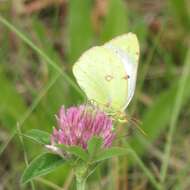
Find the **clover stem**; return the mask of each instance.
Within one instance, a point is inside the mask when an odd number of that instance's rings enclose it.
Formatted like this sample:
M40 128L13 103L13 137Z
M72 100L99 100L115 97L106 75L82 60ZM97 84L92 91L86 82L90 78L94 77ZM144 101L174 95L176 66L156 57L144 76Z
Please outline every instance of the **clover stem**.
M86 179L82 179L76 176L76 182L77 190L85 190L86 183Z
M76 167L75 168L76 184L77 190L85 190L86 182L88 174L88 168L86 164L80 164Z

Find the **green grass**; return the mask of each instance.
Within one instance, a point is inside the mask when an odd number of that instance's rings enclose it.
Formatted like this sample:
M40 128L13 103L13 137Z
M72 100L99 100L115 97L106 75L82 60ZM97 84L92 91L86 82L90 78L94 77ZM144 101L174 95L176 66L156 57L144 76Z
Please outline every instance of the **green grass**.
M0 164L0 180L6 189L35 189L61 189L66 185L70 190L75 189L73 176L68 177L71 171L69 166L62 167L42 178L38 178L34 181L32 186L28 185L22 186L17 182L22 173L26 163L41 152L44 148L33 143L28 139L19 138L17 126L19 123L19 129L23 134L30 129L40 129L50 132L56 123L54 116L61 105L69 106L84 103L86 99L83 93L77 85L72 74L72 65L83 52L90 47L100 44L120 34L131 31L136 32L140 40L141 52L135 96L127 111L130 116L142 122L141 128L146 132L147 137L136 132L124 140L130 152L127 158L122 157L117 160L112 160L113 167L105 161L89 179L88 184L88 189L109 189L120 186L118 190L125 189L127 183L131 190L140 188L144 190L161 189L175 189L181 190L190 188L188 181L190 165L189 154L185 146L190 136L189 124L190 112L189 106L190 100L190 87L188 83L190 79L189 27L190 18L188 2L184 0L179 0L159 2L155 2L154 6L148 6L138 1L109 0L108 5L97 8L95 1L89 0L79 2L72 0L62 7L54 6L36 12L28 16L21 17L16 13L17 9L13 7L16 15L12 16L11 3L2 3L0 19L0 30L2 37L0 36L0 133L0 162L5 164ZM152 21L149 15L157 15ZM94 19L95 12L101 15ZM182 163L176 168L177 163Z
M163 162L161 169L161 181L163 184L166 178L168 167L171 151L172 146L172 142L174 137L177 126L177 123L180 112L182 108L184 95L187 88L186 87L188 84L188 78L190 71L190 48L187 53L187 54L183 68L181 77L178 84L177 92L173 109L170 122L169 129L167 137L167 142L166 142L164 155Z

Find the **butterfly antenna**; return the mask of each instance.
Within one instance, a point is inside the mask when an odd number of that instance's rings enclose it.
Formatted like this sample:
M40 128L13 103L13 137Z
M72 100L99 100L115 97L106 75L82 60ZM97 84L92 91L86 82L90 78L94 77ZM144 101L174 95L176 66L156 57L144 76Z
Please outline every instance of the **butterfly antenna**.
M142 125L142 122L138 119L133 117L129 119L131 120L130 121L137 125Z
M119 141L120 139L129 137L131 134L130 130L129 132L126 133L126 134L118 136L117 137L114 141Z
M135 127L136 128L145 136L147 137L148 136L146 132L141 128L142 124L142 122L141 121L137 119L132 117L132 118L129 119L129 120Z

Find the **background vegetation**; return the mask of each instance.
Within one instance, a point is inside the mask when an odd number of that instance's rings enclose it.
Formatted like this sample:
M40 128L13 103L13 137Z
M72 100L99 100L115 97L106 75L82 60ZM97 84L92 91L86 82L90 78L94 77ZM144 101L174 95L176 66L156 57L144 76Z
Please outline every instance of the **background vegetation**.
M111 190L146 190L163 189L186 190L190 189L190 153L189 149L190 143L190 57L190 2L183 0L147 0L141 1L133 0L22 0L2 0L0 4L0 135L0 190L32 189L30 185L21 186L19 182L22 173L28 161L41 152L43 147L26 138L19 138L19 134L24 133L30 129L40 129L51 132L52 126L56 125L54 116L61 105L69 106L83 103L85 99L73 78L71 70L73 64L83 51L94 45L101 44L117 35L131 31L136 33L140 41L141 53L135 97L127 110L128 116L143 123L138 125L148 134L144 136L135 130L123 140L128 142L131 148L131 154L125 157L104 162L88 180L88 189L98 190L102 189ZM64 166L44 177L37 178L34 182L35 189L52 189L56 190L75 189L73 175L69 166ZM126 128L134 128L133 122L129 122Z

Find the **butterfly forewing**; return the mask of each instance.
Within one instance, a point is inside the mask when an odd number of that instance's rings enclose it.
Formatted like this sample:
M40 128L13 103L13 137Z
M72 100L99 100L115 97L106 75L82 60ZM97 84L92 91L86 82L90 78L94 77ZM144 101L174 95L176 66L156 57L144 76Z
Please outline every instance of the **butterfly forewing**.
M111 110L112 113L121 112L127 107L133 96L135 88L138 63L139 55L139 46L137 38L135 34L129 33L117 37L104 44L103 46L97 46L90 49L85 52L74 65L73 70L74 75L80 87L83 89L89 100L92 100L102 107L106 110Z
M126 78L126 74L124 66L121 61L117 55L113 54L111 50L101 46L99 47L94 47L84 53L75 64L73 68L73 72L76 78L79 85L84 91L89 99L95 100L100 106L108 107L113 109L113 110L117 111L123 108L127 100L128 88L128 81Z

